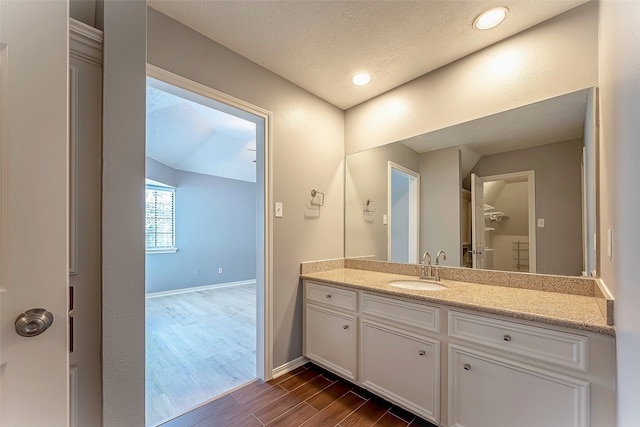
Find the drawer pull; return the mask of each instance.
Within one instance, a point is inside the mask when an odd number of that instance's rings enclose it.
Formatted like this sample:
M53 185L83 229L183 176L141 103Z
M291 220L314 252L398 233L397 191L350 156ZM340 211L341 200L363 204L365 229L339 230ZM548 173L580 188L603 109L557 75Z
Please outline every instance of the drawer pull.
M502 339L505 341L510 342L512 339L511 335L507 334L503 335Z
M424 350L420 350L418 354L421 356L425 356L426 355L426 351Z
M471 370L471 367L469 363L466 363L463 365L463 369L467 371Z
M326 297L328 299L329 299L333 296L331 294L327 294Z
M349 325L343 325L343 329L345 330L349 329Z

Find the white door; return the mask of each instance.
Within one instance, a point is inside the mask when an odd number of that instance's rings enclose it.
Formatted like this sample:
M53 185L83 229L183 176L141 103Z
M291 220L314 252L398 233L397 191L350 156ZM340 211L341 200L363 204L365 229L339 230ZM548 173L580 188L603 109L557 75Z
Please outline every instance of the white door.
M485 269L485 259L484 248L485 244L484 225L484 195L483 182L481 178L474 174L471 174L471 194L472 216L472 266L476 269Z
M68 119L68 6L66 1L22 1L0 0L0 272L0 313L2 326L0 331L0 423L2 427L25 426L43 426L62 427L68 425L68 342L67 319L68 241L68 155L67 147ZM53 324L38 336L20 337L13 326L21 312L36 308L46 309L53 317ZM25 333L38 331L37 322L32 319L25 323Z

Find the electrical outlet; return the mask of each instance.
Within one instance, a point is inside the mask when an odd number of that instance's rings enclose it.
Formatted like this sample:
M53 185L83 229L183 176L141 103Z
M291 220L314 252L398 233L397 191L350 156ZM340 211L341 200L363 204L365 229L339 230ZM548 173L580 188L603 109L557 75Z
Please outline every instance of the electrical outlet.
M221 267L218 268L218 273L221 274L223 273L223 268Z

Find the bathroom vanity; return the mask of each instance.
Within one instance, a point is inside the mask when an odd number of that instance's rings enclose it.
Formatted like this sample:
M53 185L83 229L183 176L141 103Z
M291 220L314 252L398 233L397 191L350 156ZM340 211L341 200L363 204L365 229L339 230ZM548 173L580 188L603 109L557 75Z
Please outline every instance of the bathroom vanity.
M607 426L615 424L615 330L608 320L612 303L599 294L596 281L591 279L575 280L563 289L563 279L531 275L522 283L498 286L447 279L455 276L457 269L446 269L441 283L446 289L439 291L406 290L391 286L389 282L396 280L416 280L418 276L352 268L334 268L321 271L305 270L303 265L304 309L304 355L318 365L438 425L475 427L530 426ZM387 263L370 263L378 269Z

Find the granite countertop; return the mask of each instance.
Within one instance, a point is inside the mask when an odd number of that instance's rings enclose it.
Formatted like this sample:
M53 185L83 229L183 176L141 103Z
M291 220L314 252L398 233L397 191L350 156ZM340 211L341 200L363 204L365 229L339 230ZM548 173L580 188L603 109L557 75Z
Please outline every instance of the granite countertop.
M607 324L607 320L600 309L595 297L537 290L516 288L464 282L444 279L439 282L448 289L437 291L407 290L393 287L387 283L393 280L417 280L416 276L346 268L337 268L326 271L303 273L300 278L314 280L319 282L413 299L438 304L505 316L509 317L615 336L615 328Z

